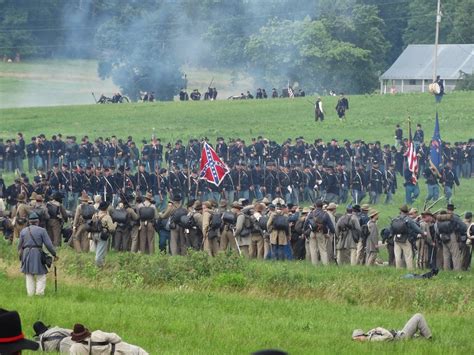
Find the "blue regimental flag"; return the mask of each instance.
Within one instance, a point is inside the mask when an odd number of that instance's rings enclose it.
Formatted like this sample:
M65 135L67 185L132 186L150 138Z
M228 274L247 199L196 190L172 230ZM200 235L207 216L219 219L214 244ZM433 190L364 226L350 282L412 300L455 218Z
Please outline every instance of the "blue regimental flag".
M436 169L438 173L441 167L442 157L442 150L440 132L439 125L438 112L436 112L436 118L434 132L431 142L430 151L430 165L431 167Z

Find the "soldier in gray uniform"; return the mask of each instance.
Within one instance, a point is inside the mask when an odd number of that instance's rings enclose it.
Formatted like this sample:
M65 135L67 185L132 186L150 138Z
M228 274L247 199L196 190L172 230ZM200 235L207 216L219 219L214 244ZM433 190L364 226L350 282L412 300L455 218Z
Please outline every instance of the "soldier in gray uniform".
M44 244L55 260L57 260L56 251L45 229L38 226L39 218L36 213L30 213L29 218L30 225L21 231L18 247L21 263L21 272L25 274L27 291L28 296L36 295L41 296L45 294L47 267L41 262L41 252Z

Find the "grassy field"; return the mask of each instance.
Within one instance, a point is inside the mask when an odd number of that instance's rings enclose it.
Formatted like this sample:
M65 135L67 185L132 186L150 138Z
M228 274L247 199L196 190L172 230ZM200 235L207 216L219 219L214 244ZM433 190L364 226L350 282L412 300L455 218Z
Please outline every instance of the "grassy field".
M102 92L107 96L112 96L112 92L120 91L110 78L104 81L97 76L97 62L93 60L44 60L31 62L13 63L0 62L0 108L14 107L47 106L86 104L95 103L91 93L93 91L98 99ZM185 66L182 70L187 76L189 90L197 88L203 95L212 79L212 85L219 89L219 98L226 98L231 95L236 95L254 89L253 79L242 73L231 73L226 71L212 70L199 70Z
M128 342L141 345L151 353L184 354L247 354L260 348L282 348L294 354L337 353L408 353L465 354L474 352L472 341L472 318L474 314L474 278L473 274L442 273L434 280L407 280L402 278L404 272L382 267L366 268L334 267L316 268L304 263L274 263L252 262L224 256L212 260L198 252L187 258L159 256L109 255L105 269L99 271L93 265L93 255L73 255L72 251L62 250L59 271L59 291L55 295L51 276L45 298L28 298L25 294L24 279L18 276L18 264L5 245L0 244L5 261L0 266L0 303L2 307L20 310L27 336L34 334L29 326L39 318L49 324L71 327L77 322L85 323L89 328L117 332ZM354 328L370 329L379 325L391 329L401 329L408 318L416 311L424 313L435 336L431 342L421 339L411 341L379 344L363 344L351 342L350 335Z

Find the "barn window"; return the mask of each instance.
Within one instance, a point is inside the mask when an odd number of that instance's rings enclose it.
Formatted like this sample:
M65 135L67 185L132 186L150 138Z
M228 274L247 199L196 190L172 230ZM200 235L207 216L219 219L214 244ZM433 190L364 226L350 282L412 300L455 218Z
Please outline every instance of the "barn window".
M416 80L411 79L410 81L409 79L409 85L416 85Z

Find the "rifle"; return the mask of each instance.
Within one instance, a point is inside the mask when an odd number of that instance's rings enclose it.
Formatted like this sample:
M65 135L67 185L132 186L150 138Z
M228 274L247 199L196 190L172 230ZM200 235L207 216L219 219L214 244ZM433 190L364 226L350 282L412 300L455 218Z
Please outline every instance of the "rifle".
M212 77L211 81L208 86L208 88L210 88L214 80L214 77Z
M136 190L139 194L140 192L140 171L138 167L137 176L137 183ZM138 166L140 166L140 160L138 160Z
M161 189L161 179L159 174L159 170L158 167L155 166L155 173L157 181L157 184L158 194L160 198L160 202L162 202L163 199Z
M123 192L125 195L126 191L126 162L124 165L123 180Z
M187 164L188 168L187 180L188 184L188 195L190 198L191 194L191 174L190 163L189 159Z
M55 293L57 294L58 287L57 286L57 268L55 264L54 266L54 277Z
M94 92L91 93L93 97L96 104L98 103L98 102L95 96Z

